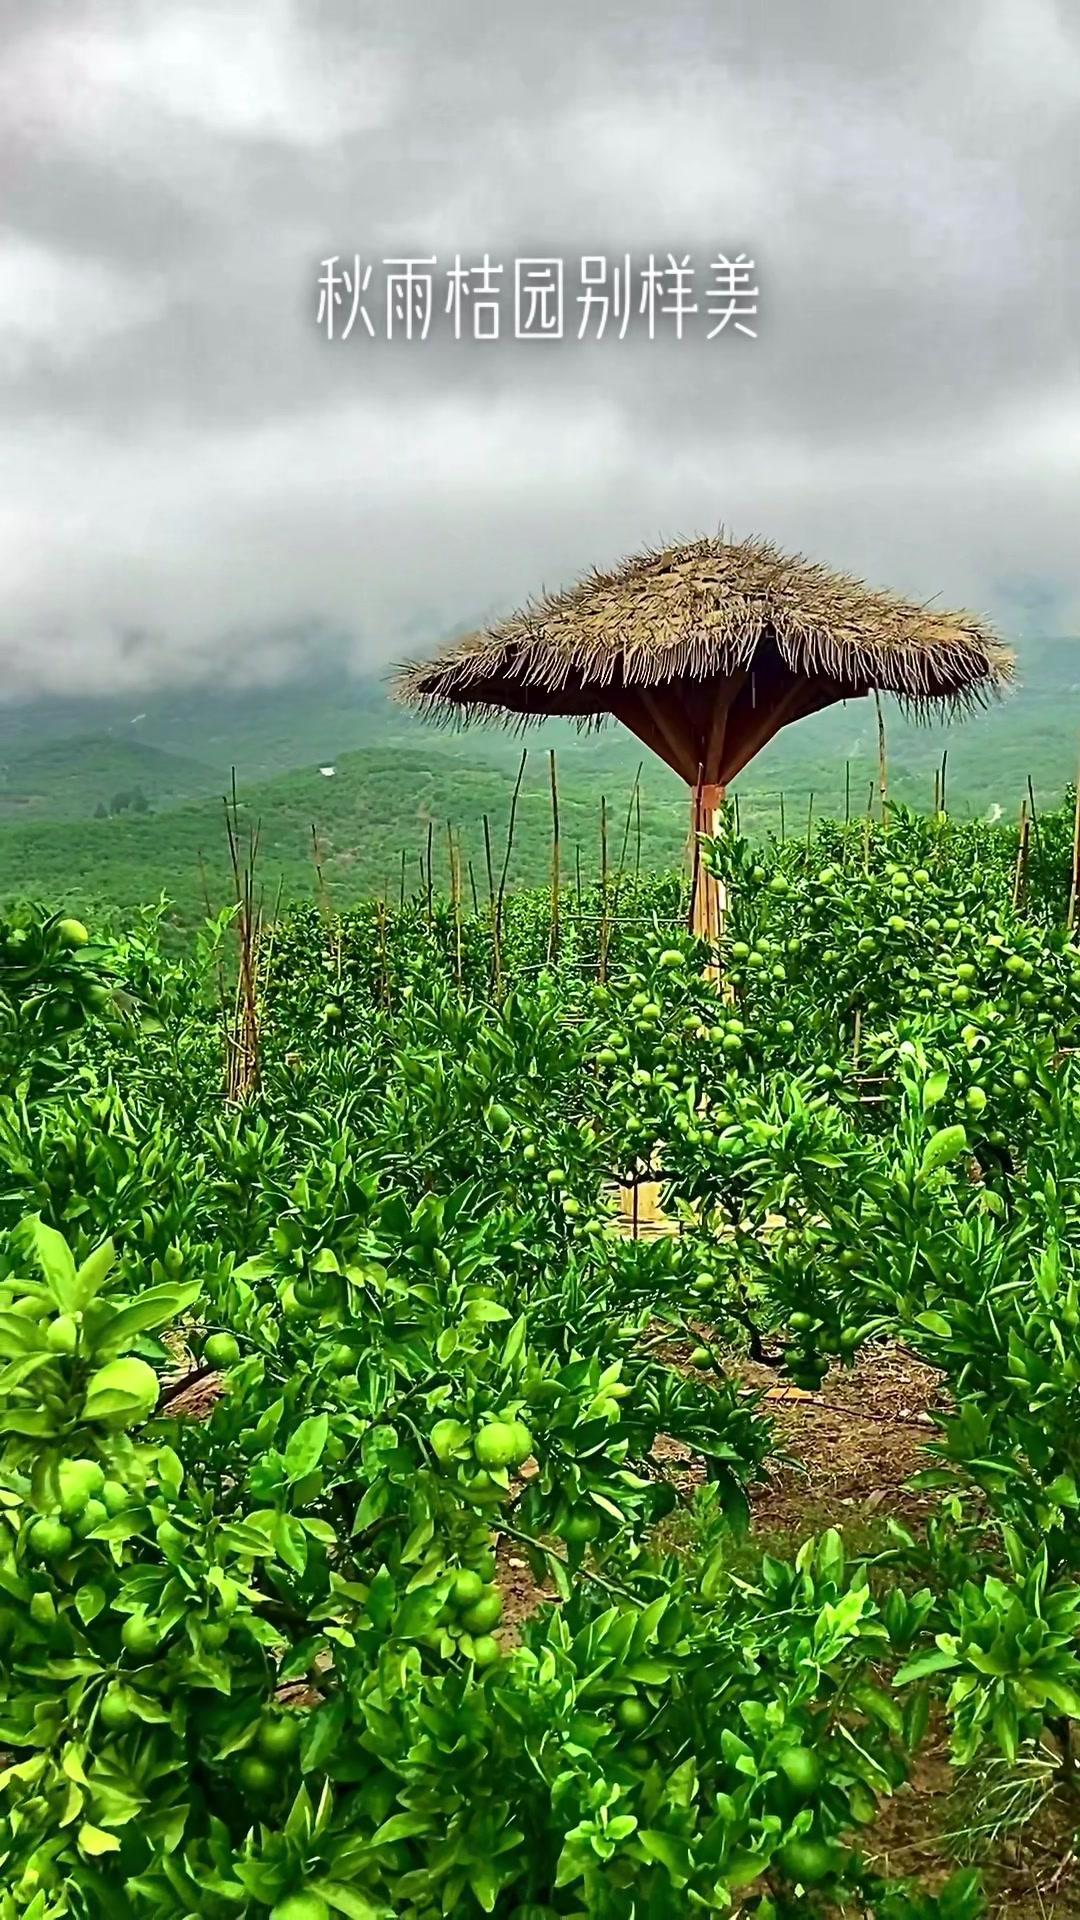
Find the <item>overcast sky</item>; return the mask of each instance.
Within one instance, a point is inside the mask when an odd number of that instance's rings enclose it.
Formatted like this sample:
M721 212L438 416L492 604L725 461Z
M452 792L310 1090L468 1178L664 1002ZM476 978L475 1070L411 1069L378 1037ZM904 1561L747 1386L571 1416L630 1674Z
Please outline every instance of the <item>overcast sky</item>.
M989 613L1009 632L1080 632L1080 392L1077 158L1080 135L1080 18L1070 0L633 0L585 7L580 0L206 0L0 0L0 693L158 686L220 675L281 676L320 631L346 634L358 666L378 666L457 625L664 539L716 529L760 534L883 584ZM635 314L624 337L576 340L581 255L690 257L702 301L711 260L743 249L755 261L756 339L689 315L681 343ZM568 339L455 343L442 308L452 256L472 265L485 251L505 268L504 329L513 327L513 260L537 254L565 260ZM381 260L435 254L437 307L427 339L387 343ZM319 263L333 253L373 265L372 324L329 342L317 323Z

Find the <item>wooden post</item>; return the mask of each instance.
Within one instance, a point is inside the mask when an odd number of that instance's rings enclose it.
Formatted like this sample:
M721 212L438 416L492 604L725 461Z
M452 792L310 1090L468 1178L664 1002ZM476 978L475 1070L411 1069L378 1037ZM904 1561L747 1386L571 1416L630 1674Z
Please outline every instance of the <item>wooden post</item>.
M708 943L711 957L705 968L706 977L717 980L721 974L718 958L718 948L723 935L727 904L726 889L722 880L706 868L700 857L699 835L713 836L718 832L720 812L724 801L724 786L714 783L700 783L693 793L691 803L691 822L694 838L695 860L691 923L691 932Z

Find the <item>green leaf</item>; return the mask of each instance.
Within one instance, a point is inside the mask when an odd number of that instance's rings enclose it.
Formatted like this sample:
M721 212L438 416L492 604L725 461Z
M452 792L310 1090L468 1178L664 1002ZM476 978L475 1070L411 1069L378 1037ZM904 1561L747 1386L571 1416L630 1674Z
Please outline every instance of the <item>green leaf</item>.
M79 1296L79 1306L84 1309L96 1295L115 1264L116 1256L114 1242L110 1238L88 1255L79 1267L76 1277Z
M84 1625L89 1625L103 1610L106 1604L106 1595L102 1588L93 1584L80 1586L75 1593L75 1607Z
M900 1687L930 1674L955 1669L960 1663L957 1657L943 1651L934 1651L919 1655L903 1665L894 1677L893 1682L894 1687Z
M110 1853L120 1851L120 1839L113 1833L107 1832L85 1821L78 1831L78 1844L81 1851L91 1857L98 1857Z
M685 1840L661 1830L643 1829L638 1835L638 1841L648 1858L660 1862L666 1869L675 1888L680 1888L686 1884L691 1870L691 1859L690 1850Z
M312 1471L322 1457L328 1436L329 1420L326 1412L311 1416L302 1422L291 1436L285 1449L284 1460L286 1475L289 1482L294 1483Z
M32 1250L55 1301L62 1312L71 1313L79 1309L76 1269L73 1256L63 1236L55 1229L46 1225L38 1214L30 1222Z
M345 1695L337 1694L316 1708L306 1719L301 1750L301 1766L304 1773L320 1771L339 1743L348 1717L348 1701Z
M946 1069L940 1069L930 1075L924 1085L922 1100L923 1110L928 1111L942 1100L947 1090L949 1081L949 1075Z
M372 1836L369 1843L370 1847L393 1844L431 1831L431 1815L420 1812L405 1812L392 1816L381 1825Z
M188 1282L150 1288L131 1305L121 1310L109 1319L94 1339L95 1355L107 1358L127 1351L140 1333L168 1325L188 1309L203 1291L201 1278Z
M388 1908L375 1906L355 1889L336 1881L328 1880L317 1880L309 1883L304 1890L317 1895L334 1911L344 1915L346 1920L385 1920Z
M939 1312L931 1310L921 1312L915 1316L915 1324L943 1339L950 1339L952 1335L952 1327L950 1322Z

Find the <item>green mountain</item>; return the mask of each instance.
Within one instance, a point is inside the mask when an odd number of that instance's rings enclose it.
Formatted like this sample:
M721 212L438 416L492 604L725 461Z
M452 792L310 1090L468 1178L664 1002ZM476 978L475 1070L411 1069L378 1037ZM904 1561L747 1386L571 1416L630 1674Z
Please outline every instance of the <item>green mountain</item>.
M259 691L199 690L157 697L132 714L130 700L0 710L0 898L31 894L93 913L114 908L126 911L167 891L185 924L231 897L222 798L234 765L245 822L260 824L260 872L267 899L311 897L314 887L313 826L325 883L338 905L377 889L397 897L404 854L406 889L419 888L430 832L435 885L447 884L447 822L461 840L463 886L486 893L485 814L497 881L523 741L495 727L452 733L428 727L390 703L380 682L354 680L337 669ZM888 781L892 799L928 808L944 752L950 811L1016 816L1031 779L1038 807L1055 804L1076 772L1080 707L1080 642L1046 641L1020 647L1021 686L1006 703L949 728L912 726L886 702ZM601 859L601 801L606 802L608 862L614 868L622 855L651 867L679 861L686 847L688 801L678 782L628 734L614 727L587 736L560 722L530 733L509 873L511 884L546 880L551 862L550 746L556 748L563 879L596 871ZM864 812L878 772L878 744L872 701L834 708L785 730L735 783L742 825L750 832L803 833L808 816ZM94 819L95 808L133 786L143 789L149 811ZM643 767L640 808L630 805L638 767Z
M119 814L132 809L161 811L200 797L222 781L222 775L201 761L133 740L100 733L81 736L54 738L0 756L0 820L54 819L76 822L100 813Z

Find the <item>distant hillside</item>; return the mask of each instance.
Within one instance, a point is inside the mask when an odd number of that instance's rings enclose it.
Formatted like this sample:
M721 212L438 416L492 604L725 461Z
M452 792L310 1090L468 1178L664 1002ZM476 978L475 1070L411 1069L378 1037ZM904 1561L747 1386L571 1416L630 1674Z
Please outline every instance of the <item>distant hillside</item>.
M312 825L317 827L327 885L340 905L376 889L399 889L403 851L408 890L417 887L430 824L436 884L446 883L448 820L461 836L464 884L487 890L483 818L488 815L497 876L523 741L495 727L450 733L426 726L390 703L381 684L319 674L261 694L201 691L160 697L131 713L131 702L94 702L95 731L79 733L72 723L86 703L36 709L36 746L28 742L29 709L0 709L0 899L29 893L87 909L129 908L167 892L188 924L205 910L204 879L215 907L229 896L221 800L232 764L248 819L261 821L262 877L268 897L312 897ZM944 750L948 751L948 800L952 812L1017 816L1030 775L1039 807L1055 804L1076 773L1080 726L1080 642L1058 640L1021 647L1021 687L1006 703L949 728L911 726L886 702L889 791L899 801L928 808ZM607 800L609 864L618 864L637 767L644 765L639 854L646 867L679 861L686 844L686 797L675 778L619 727L584 736L559 723L528 735L527 771L518 811L510 882L542 882L550 865L549 745L557 747L564 876L593 873L599 864L601 799ZM743 827L753 834L804 832L807 816L865 811L878 766L873 703L859 700L788 727L735 784ZM151 811L95 820L95 807L140 786ZM638 856L636 809L627 842L630 863Z
M221 787L223 776L209 764L129 739L117 739L103 733L50 739L0 755L0 820L85 820L100 811L111 815L133 809L160 811L175 807Z

